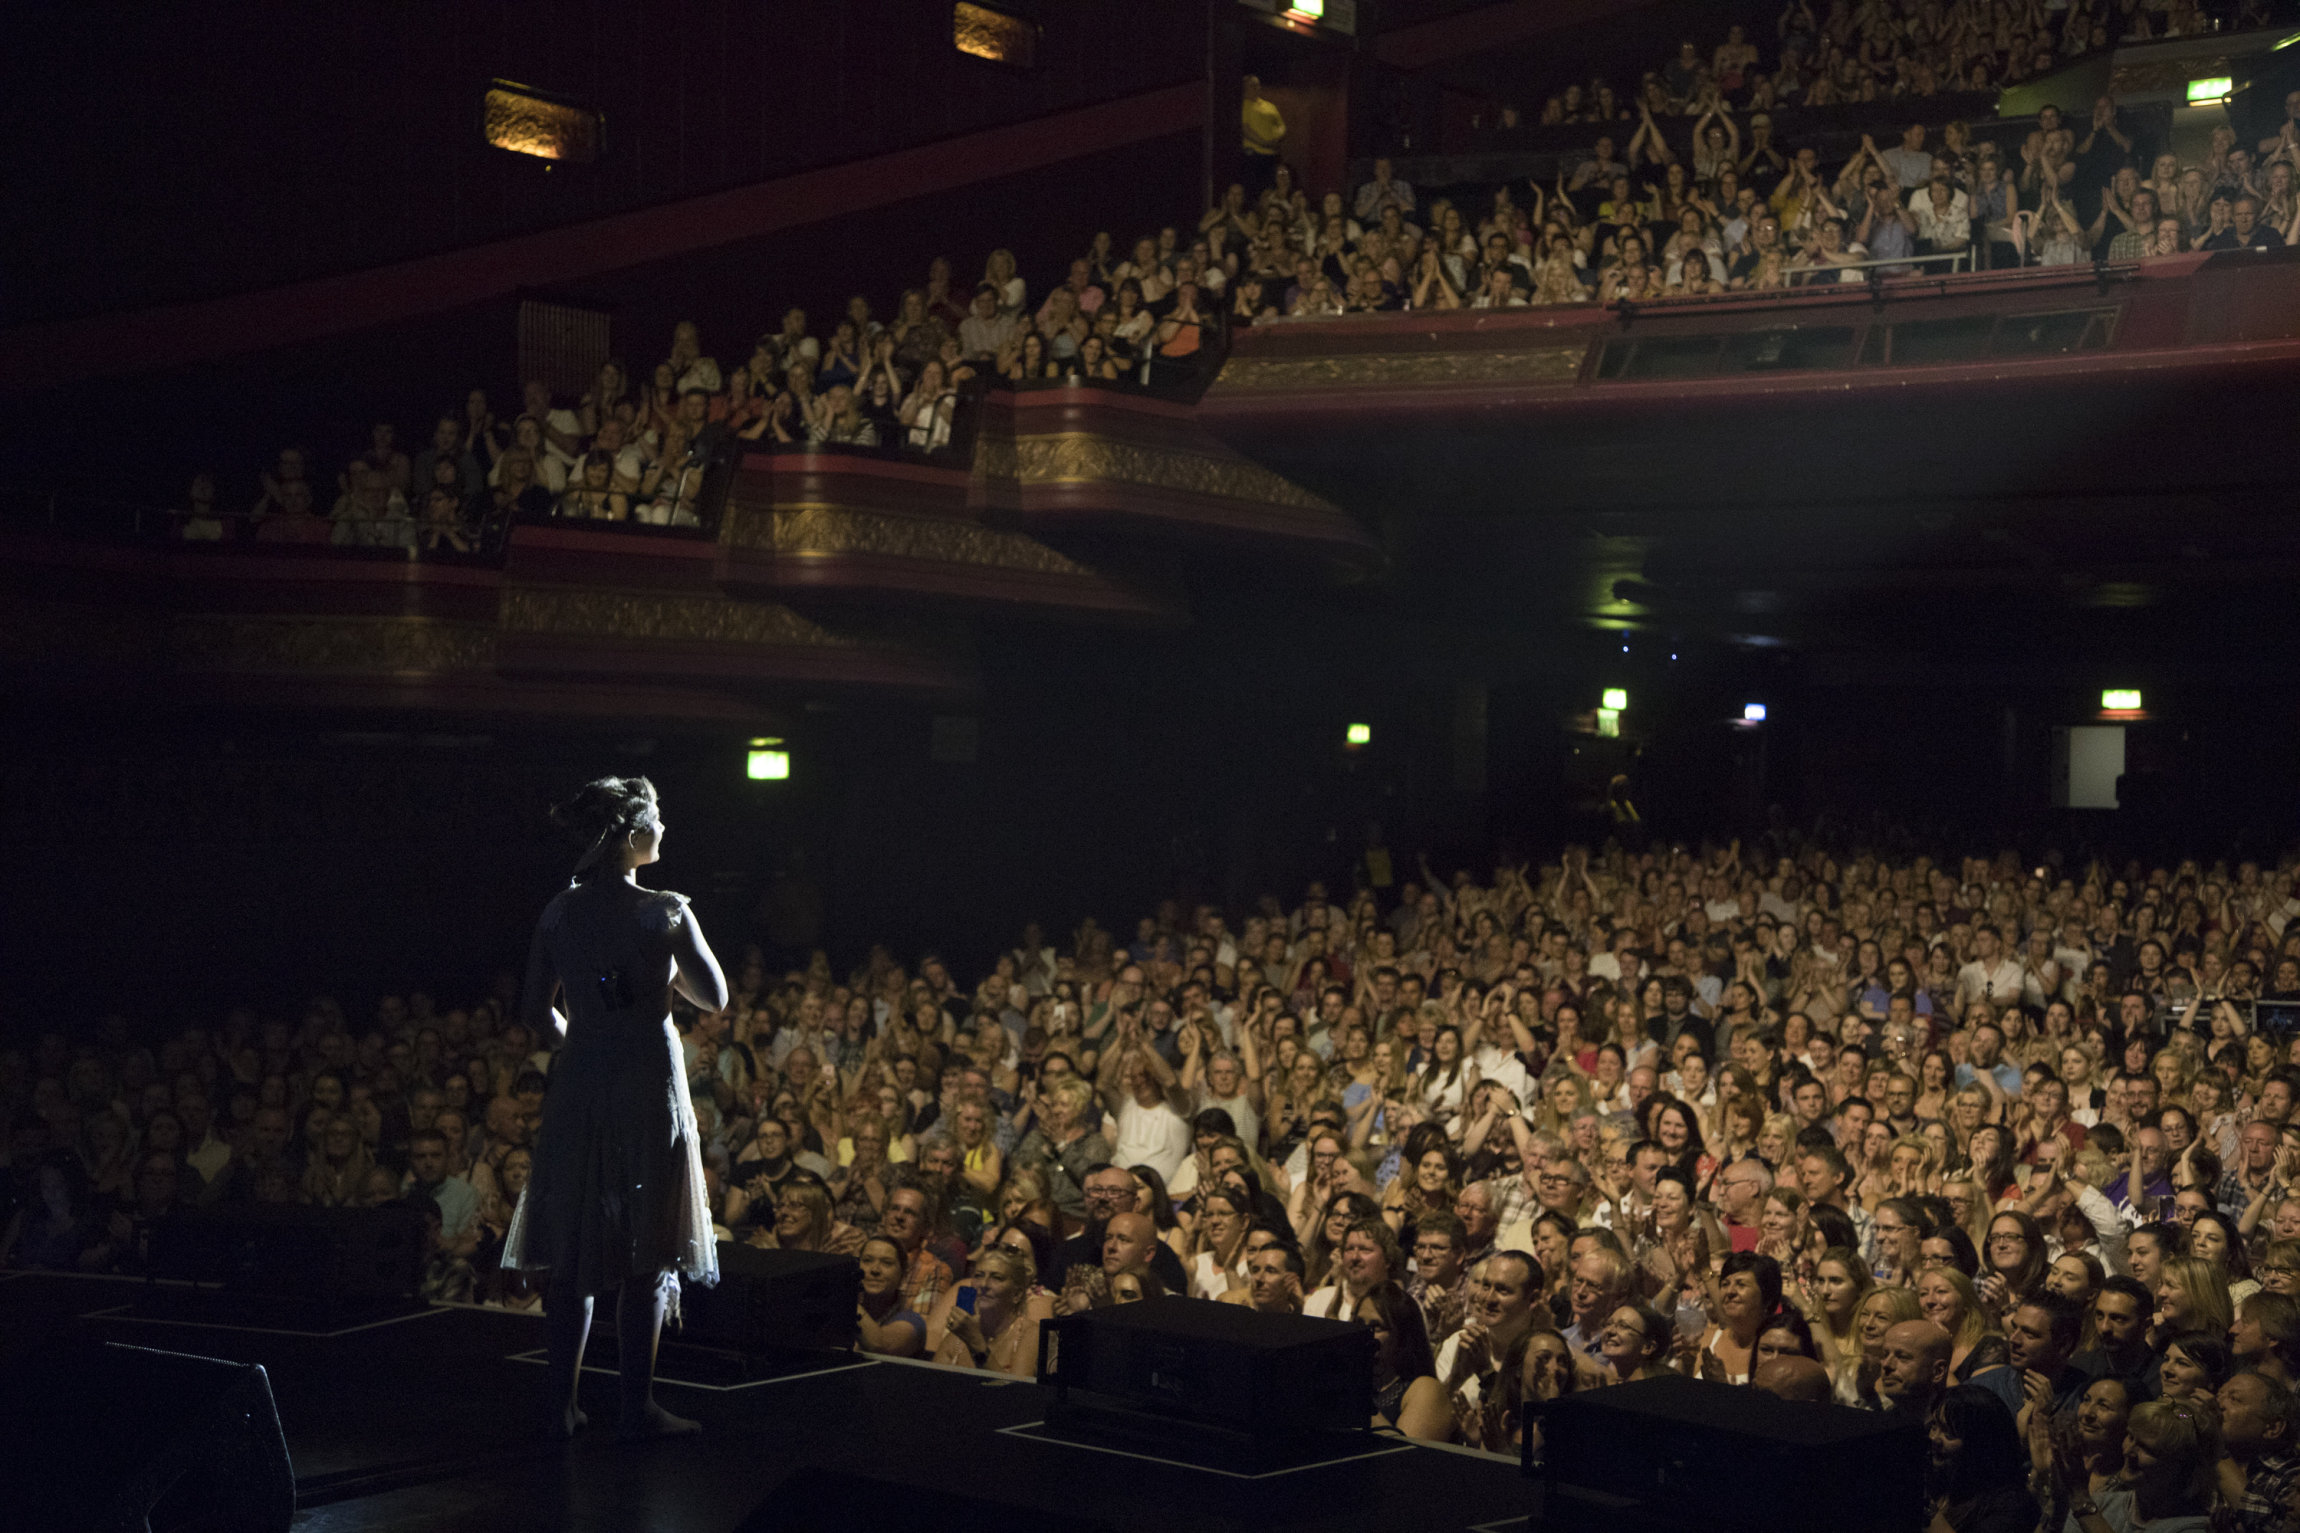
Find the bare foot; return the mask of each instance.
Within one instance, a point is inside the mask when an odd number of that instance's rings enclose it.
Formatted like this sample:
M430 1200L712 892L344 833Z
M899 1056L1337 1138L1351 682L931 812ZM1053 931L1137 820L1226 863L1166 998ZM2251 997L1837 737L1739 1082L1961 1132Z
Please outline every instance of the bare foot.
M571 1404L547 1423L546 1432L548 1436L561 1441L570 1440L575 1434L588 1425L588 1416L577 1406Z
M699 1433L703 1429L699 1422L673 1414L658 1404L651 1401L634 1416L627 1412L618 1423L617 1432L619 1440L631 1442Z

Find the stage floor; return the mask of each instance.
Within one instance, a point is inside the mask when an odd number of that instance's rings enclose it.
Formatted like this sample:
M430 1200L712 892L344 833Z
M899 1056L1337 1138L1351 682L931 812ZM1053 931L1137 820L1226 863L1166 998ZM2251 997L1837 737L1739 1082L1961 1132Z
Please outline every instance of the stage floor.
M1052 1441L1039 1429L1050 1390L953 1370L828 1356L801 1370L749 1383L671 1383L677 1359L667 1356L661 1399L707 1428L700 1437L627 1448L613 1441L614 1376L587 1368L582 1394L594 1425L571 1445L539 1443L533 1435L543 1333L538 1317L445 1307L327 1332L288 1316L230 1315L228 1324L137 1317L140 1284L25 1273L0 1277L0 1365L58 1336L116 1341L265 1365L299 1482L298 1533L350 1530L614 1530L732 1531L792 1472L811 1467L893 1480L920 1490L996 1499L1124 1533L1136 1530L1433 1529L1524 1530L1531 1488L1511 1461L1368 1435L1336 1460L1252 1478Z

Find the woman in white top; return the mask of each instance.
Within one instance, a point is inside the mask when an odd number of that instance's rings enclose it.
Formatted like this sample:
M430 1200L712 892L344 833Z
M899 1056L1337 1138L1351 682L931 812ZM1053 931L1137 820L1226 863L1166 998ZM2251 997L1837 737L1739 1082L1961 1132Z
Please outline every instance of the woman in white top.
M1215 1187L1200 1193L1197 1219L1191 1233L1191 1251L1187 1264L1190 1296L1213 1301L1246 1284L1245 1241L1251 1213L1230 1190Z
M1439 1028L1432 1040L1429 1060L1410 1082L1411 1098L1453 1139L1459 1139L1461 1113L1480 1080L1477 1065L1465 1057L1459 1029L1449 1025Z

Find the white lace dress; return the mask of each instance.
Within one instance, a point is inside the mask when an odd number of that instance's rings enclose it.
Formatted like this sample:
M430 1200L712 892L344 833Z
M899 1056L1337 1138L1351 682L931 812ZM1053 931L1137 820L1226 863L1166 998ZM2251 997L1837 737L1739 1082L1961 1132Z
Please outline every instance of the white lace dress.
M531 1175L508 1230L501 1264L517 1270L575 1269L582 1295L597 1296L632 1280L669 1283L675 1301L677 1277L714 1284L718 1269L695 1115L687 1092L681 1045L664 1002L672 963L671 937L685 918L686 897L607 879L571 887L552 900L540 919L530 981L561 986L569 1030L552 1064Z

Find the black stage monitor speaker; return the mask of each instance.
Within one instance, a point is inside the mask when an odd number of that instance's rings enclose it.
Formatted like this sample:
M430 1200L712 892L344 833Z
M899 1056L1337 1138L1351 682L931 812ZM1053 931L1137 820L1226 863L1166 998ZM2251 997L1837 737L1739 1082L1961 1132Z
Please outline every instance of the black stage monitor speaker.
M1109 1521L1072 1514L1049 1513L1035 1507L819 1467L797 1469L740 1523L734 1533L884 1533L903 1528L927 1528L936 1533L1075 1533L1111 1533Z
M291 1466L265 1370L259 1366L124 1345L91 1343L56 1347L10 1370L0 1393L0 1524L12 1529L89 1533L284 1533L295 1516L295 1490Z
M1835 1405L1792 1403L1753 1389L1670 1376L1566 1396L1544 1407L1539 1419L1543 1439L1545 1510L1552 1523L1575 1506L1607 1511L1603 1525L1642 1528L1764 1529L1769 1533L1914 1533L1922 1521L1927 1439L1921 1423Z
M377 1208L330 1208L253 1204L229 1206L163 1221L153 1233L151 1268L154 1277L220 1284L241 1296L272 1296L302 1302L321 1295L334 1305L352 1307L414 1300L424 1260L424 1220L413 1211L393 1204Z
M1337 1321L1262 1314L1245 1307L1168 1296L1064 1317L1041 1326L1041 1381L1056 1386L1061 1407L1078 1403L1178 1421L1265 1442L1336 1430L1365 1430L1371 1418L1375 1337L1364 1327Z
M682 1298L682 1327L673 1334L675 1340L749 1354L785 1349L847 1349L854 1343L860 1276L855 1258L813 1252L776 1250L721 1241L718 1248L721 1277L717 1286L688 1288Z

